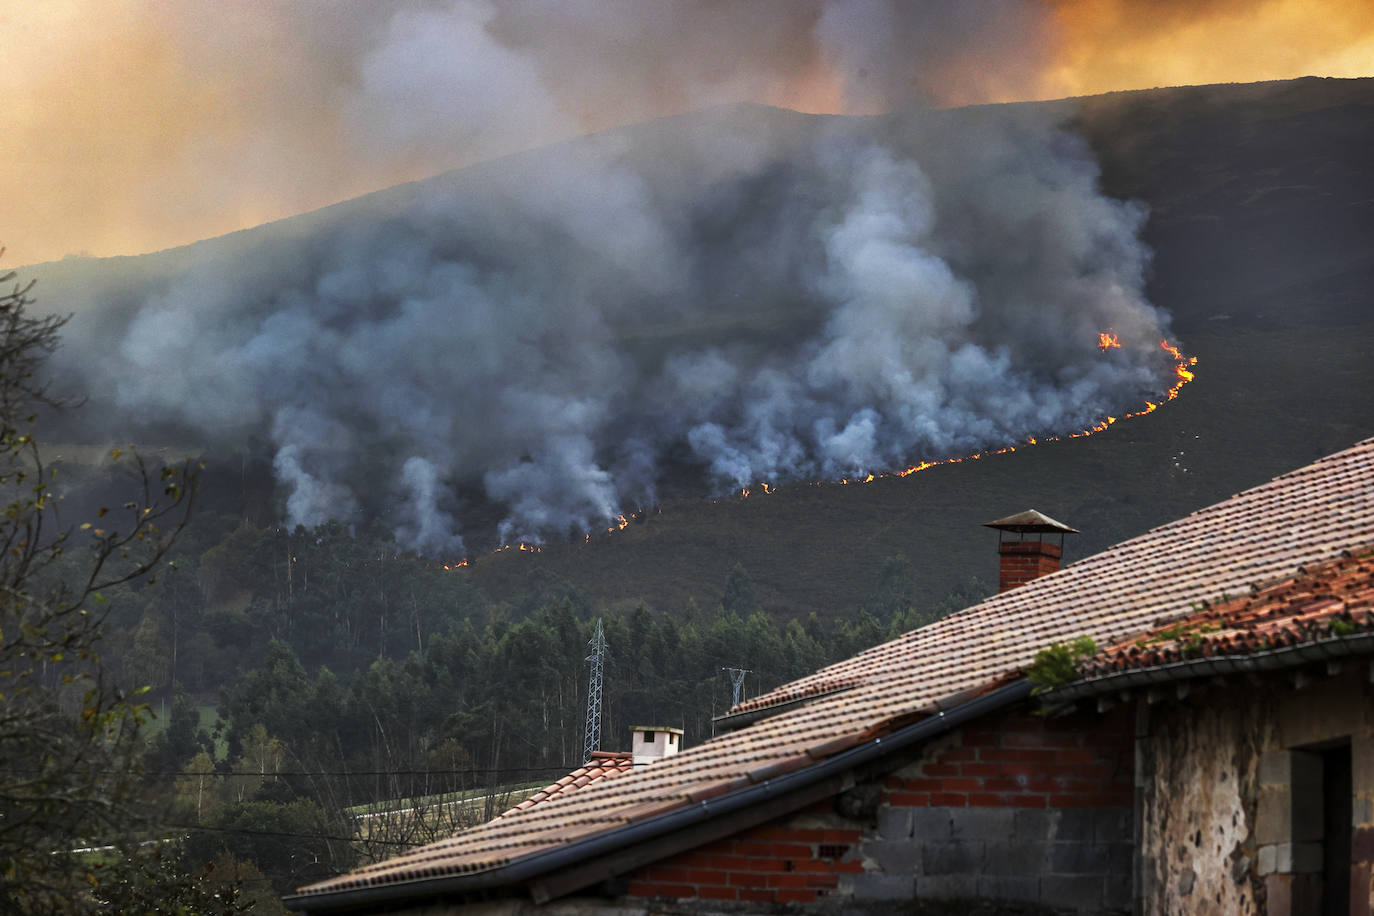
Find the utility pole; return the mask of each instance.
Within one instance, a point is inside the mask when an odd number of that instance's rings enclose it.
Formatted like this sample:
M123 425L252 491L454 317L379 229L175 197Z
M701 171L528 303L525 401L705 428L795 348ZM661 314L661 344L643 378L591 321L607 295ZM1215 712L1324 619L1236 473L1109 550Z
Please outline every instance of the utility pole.
M607 648L602 619L598 618L594 634L589 643L593 653L585 659L591 664L589 682L586 727L584 742L584 762L590 761L599 744L601 728L601 706L603 682L604 657Z
M738 705L742 698L744 681L745 677L748 673L753 673L751 669L746 669L730 667L723 667L721 670L728 672L730 676L733 692L733 696L732 707Z

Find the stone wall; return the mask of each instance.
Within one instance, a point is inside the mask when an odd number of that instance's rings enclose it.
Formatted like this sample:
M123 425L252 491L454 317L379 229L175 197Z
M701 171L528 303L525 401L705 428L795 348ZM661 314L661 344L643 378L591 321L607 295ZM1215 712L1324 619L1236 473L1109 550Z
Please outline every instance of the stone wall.
M1259 752L1272 740L1265 710L1269 703L1225 702L1216 691L1195 691L1184 701L1151 704L1141 697L1139 711L1141 731L1137 771L1142 791L1142 813L1138 839L1140 873L1137 882L1143 913L1239 916L1264 912L1257 849L1252 831L1256 814Z
M1140 912L1154 914L1292 916L1323 911L1323 846L1335 825L1324 823L1322 755L1349 748L1351 799L1335 802L1350 818L1349 913L1374 914L1374 692L1369 664L1349 663L1254 677L1187 684L1182 691L1164 687L1139 699L1137 772L1142 796L1139 823Z

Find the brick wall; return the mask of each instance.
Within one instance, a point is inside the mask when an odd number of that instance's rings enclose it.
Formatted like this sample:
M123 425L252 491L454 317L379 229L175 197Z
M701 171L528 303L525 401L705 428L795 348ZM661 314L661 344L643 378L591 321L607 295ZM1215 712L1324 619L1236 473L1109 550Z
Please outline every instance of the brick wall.
M971 726L956 734L953 744L935 753L932 760L900 771L884 781L885 801L899 807L999 807L1031 809L1129 807L1133 803L1132 756L1132 732L1124 714L1107 717L1048 719L1033 716L1009 717Z
M1013 716L984 721L947 736L918 760L884 777L877 812L861 822L847 819L829 802L629 874L629 896L740 901L746 903L811 903L835 897L856 901L965 898L1020 900L1095 913L1127 908L1131 898L1131 837L1133 733L1129 718L1123 713L1110 716L1083 715L1065 719Z
M1043 541L1003 541L999 546L999 592L1004 592L1037 578L1058 571L1061 564L1062 549L1059 544Z
M841 876L863 872L863 863L852 854L862 838L862 829L856 826L844 827L800 826L793 822L800 816L748 831L632 873L627 895L639 897L695 898L752 902L801 903L813 902L839 889ZM799 817L823 818L831 811L827 804L818 811Z

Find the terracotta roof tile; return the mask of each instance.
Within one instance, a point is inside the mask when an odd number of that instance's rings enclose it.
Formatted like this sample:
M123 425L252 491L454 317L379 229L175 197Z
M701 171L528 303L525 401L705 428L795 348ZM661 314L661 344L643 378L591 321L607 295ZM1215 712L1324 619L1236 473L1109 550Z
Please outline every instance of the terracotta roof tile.
M595 751L587 763L503 813L501 818L515 811L529 808L557 795L568 794L592 783L622 775L633 769L633 756L631 752L613 752Z
M1331 561L1300 567L1296 574L1252 590L1250 594L1213 603L1204 600L1198 610L1109 646L1081 667L1085 679L1201 658L1244 655L1374 630L1374 543Z
M304 888L302 894L311 895L415 878L421 869L442 868L446 874L497 868L508 862L679 807L704 792L731 792L748 781L822 758L915 718L962 691L981 692L1021 671L1046 644L1088 634L1102 646L1193 612L1192 602L1248 592L1252 584L1291 574L1299 564L1321 564L1374 541L1374 443L1372 439L1083 560L747 702L733 711L759 710L812 696L810 702L785 706L769 717L646 767L573 791L550 792L547 798L437 844Z

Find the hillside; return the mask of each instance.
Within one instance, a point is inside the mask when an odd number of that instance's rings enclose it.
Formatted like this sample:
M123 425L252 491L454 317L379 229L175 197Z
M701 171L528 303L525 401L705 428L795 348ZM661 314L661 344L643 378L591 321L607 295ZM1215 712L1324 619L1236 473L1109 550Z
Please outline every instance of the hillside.
M1149 291L1153 301L1169 310L1186 352L1199 358L1197 377L1167 408L1091 436L857 486L791 486L765 497L665 503L662 514L590 543L548 547L540 555L502 554L476 562L471 579L491 594L517 593L533 572L560 577L606 599L644 597L663 610L716 601L736 561L748 571L765 606L782 613L839 613L862 601L883 558L904 553L920 575L919 589L932 601L974 574L987 583L996 577L995 535L979 524L1033 506L1083 531L1065 547L1069 559L1078 558L1374 434L1374 162L1374 80L1308 79L1277 83L1150 90L1062 103L1099 158L1108 194L1145 201L1152 214L1144 235L1155 253Z
M772 495L708 500L693 476L664 483L662 504L621 532L548 546L541 552L480 556L459 575L499 603L553 582L575 585L602 605L639 601L668 612L719 601L728 572L738 564L751 576L759 603L778 614L842 614L864 601L885 558L905 555L916 572L918 593L931 603L975 575L986 583L995 577L994 535L979 524L1031 505L1082 530L1067 555L1082 556L1374 433L1374 164L1374 80L1308 80L1279 83L1156 90L1016 107L1060 115L1092 145L1108 195L1146 202L1151 214L1144 236L1154 252L1148 295L1169 312L1185 351L1199 358L1197 379L1168 407L1089 438L1052 443L864 485L788 485ZM557 160L559 147L455 172L246 232L143 258L65 261L36 268L46 306L60 310L70 291L97 282L116 305L149 274L172 275L195 266L209 250L260 259L288 243L365 216L385 221L444 189L481 201L490 180ZM713 120L717 130L760 130L782 149L832 120L749 106L641 125L586 142L616 144L666 187L690 153L680 139ZM213 510L268 524L282 503L264 479L266 455L247 450L226 462L209 446ZM640 350L669 350L701 335L781 333L809 317L793 303L766 304L742 317L723 309L716 325L647 325L634 332ZM901 137L908 115L868 120L865 128ZM952 122L988 116L989 108L924 114ZM755 203L767 203L767 185L756 189Z

